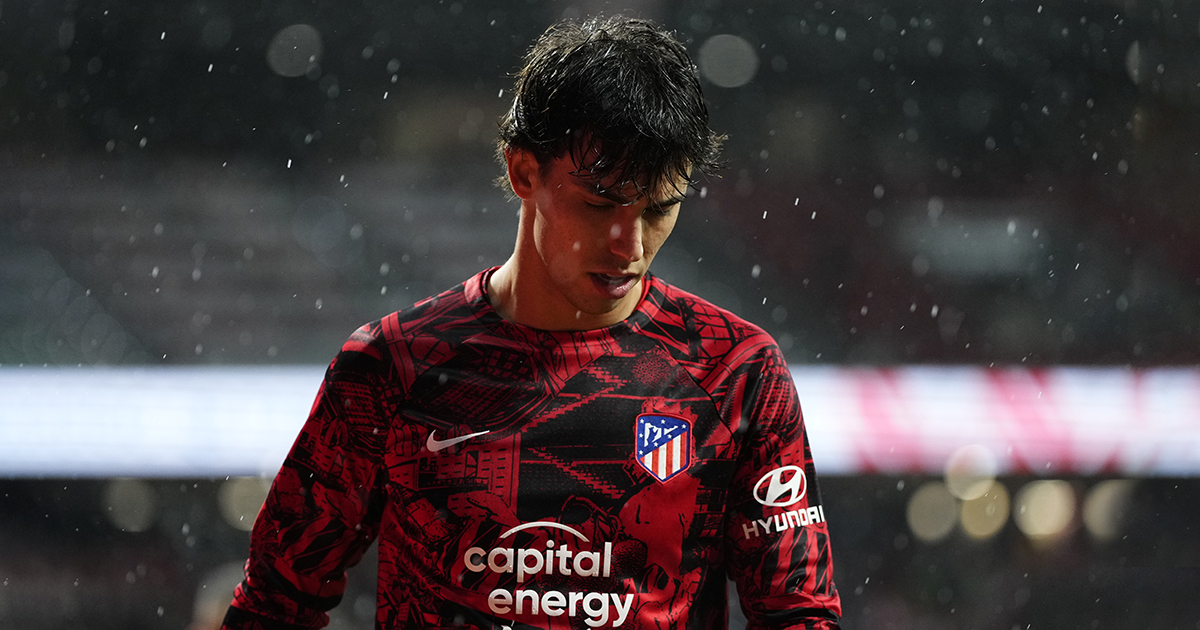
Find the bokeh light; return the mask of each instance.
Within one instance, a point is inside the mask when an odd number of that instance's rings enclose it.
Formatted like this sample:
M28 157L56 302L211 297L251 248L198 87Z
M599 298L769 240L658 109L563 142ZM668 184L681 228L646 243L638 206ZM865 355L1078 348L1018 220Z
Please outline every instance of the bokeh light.
M997 459L990 449L982 445L974 444L960 447L948 458L944 470L947 489L954 496L963 500L971 500L981 497L992 488L998 468Z
M1091 488L1084 502L1082 516L1087 531L1096 539L1103 542L1109 542L1116 539L1120 536L1129 505L1136 486L1135 481L1123 479L1104 480Z
M1076 509L1075 503L1076 499L1075 492L1067 482L1060 480L1039 480L1027 484L1016 495L1013 517L1020 530L1033 541L1048 542L1056 540L1066 533L1068 526L1072 523Z
M702 75L708 80L719 87L734 88L742 86L750 82L755 75L759 64L759 58L752 45L743 38L728 34L719 34L708 39L700 48L698 64Z
M924 484L915 491L909 500L906 512L909 528L917 538L927 543L937 542L945 538L953 529L958 519L958 503L941 481L932 481Z
M296 77L304 75L314 66L319 63L323 52L323 44L320 34L315 27L305 24L295 24L284 28L277 32L269 44L266 54L267 63L275 73L287 77Z
M158 501L156 493L149 483L140 479L126 478L119 478L109 481L104 487L102 500L105 508L104 513L115 528L128 532L143 532L149 529L157 519L158 511Z
M220 628L236 586L244 578L244 562L235 561L218 566L203 575L197 587L193 607L192 624L188 630L211 629Z
M980 540L989 539L998 533L1007 522L1010 511L1010 499L1006 488L1000 483L992 481L980 495L964 501L961 506L961 522L963 529L970 537Z
M237 529L244 531L251 530L270 488L272 480L258 477L233 477L223 483L218 490L218 504L222 516L228 524Z

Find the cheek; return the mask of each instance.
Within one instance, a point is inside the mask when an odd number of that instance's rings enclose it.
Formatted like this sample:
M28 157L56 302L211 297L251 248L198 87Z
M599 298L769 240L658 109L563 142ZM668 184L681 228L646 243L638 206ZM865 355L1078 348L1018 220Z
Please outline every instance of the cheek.
M543 215L539 215L534 227L534 238L538 253L543 261L552 272L563 268L569 264L573 257L577 256L579 251L579 239L573 237L569 226L564 225L559 221L555 221Z
M672 233L676 218L674 215L664 219L660 222L654 225L648 227L643 240L643 245L646 256L652 258L667 239Z

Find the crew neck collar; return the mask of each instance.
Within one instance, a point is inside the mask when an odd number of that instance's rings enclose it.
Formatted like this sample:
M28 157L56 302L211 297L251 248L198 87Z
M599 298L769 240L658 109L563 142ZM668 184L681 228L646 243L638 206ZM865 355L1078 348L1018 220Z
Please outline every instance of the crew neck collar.
M637 305L629 317L609 326L592 329L573 331L569 330L555 331L540 329L503 319L491 304L487 289L490 278L500 267L496 266L481 271L466 283L466 297L479 318L486 324L535 334L572 337L589 337L636 331L642 328L650 318L647 311L652 301L649 297L653 288L657 287L659 280L650 273L644 275L642 285L642 292Z

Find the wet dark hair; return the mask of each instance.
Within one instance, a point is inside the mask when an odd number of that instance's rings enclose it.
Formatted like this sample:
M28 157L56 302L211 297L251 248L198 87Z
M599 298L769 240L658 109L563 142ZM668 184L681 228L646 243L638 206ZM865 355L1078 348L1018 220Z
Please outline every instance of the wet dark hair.
M696 69L683 46L672 35L650 21L617 16L583 22L564 21L551 26L530 49L519 72L515 76L515 95L510 111L501 118L498 157L503 163L506 148L531 150L542 167L569 152L579 175L598 186L607 182L606 190L619 191L632 184L640 195L652 194L681 180L696 184L690 173L695 170L711 176L721 167L719 156L724 136L712 132Z

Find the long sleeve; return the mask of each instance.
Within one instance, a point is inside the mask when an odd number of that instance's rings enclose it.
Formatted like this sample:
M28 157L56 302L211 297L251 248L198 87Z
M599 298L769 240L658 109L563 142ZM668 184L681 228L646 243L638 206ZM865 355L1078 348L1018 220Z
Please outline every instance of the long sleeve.
M797 393L785 361L776 346L768 346L746 377L742 411L748 430L739 457L731 491L726 534L730 573L735 581L750 629L837 629L842 607L833 580L833 569L828 531Z
M359 561L377 534L384 500L382 454L387 434L384 422L386 404L380 393L380 360L364 327L347 342L327 372L309 416L279 472L253 528L245 579L238 587L222 628L228 630L287 628L321 628L329 622L326 611L338 604L346 587L345 570Z

